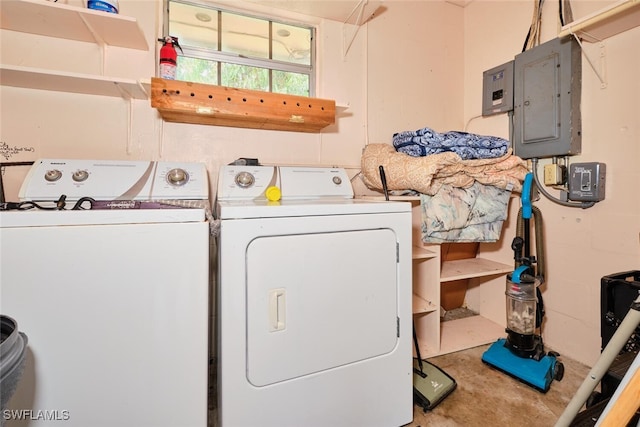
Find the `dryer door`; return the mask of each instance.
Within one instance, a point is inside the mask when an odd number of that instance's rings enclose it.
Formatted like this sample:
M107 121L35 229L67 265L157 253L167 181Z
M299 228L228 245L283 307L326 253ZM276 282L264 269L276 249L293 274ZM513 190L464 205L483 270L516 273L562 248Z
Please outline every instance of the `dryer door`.
M246 255L247 271L246 285L247 305L247 377L250 383L259 387L367 360L393 351L398 341L398 288L397 237L391 229L366 230L258 237L249 244Z

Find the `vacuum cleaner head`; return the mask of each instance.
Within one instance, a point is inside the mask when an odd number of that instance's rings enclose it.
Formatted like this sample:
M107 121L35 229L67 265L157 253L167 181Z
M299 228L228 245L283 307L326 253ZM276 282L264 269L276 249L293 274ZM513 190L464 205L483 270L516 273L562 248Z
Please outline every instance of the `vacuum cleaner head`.
M564 368L553 353L548 353L538 360L520 357L511 352L505 345L506 339L500 338L483 353L482 361L499 370L544 393L548 392L553 379L561 380L564 372Z
M432 409L454 391L457 385L455 380L440 368L428 362L423 360L421 368L417 359L414 359L413 388L414 392L414 403L422 408L425 412Z

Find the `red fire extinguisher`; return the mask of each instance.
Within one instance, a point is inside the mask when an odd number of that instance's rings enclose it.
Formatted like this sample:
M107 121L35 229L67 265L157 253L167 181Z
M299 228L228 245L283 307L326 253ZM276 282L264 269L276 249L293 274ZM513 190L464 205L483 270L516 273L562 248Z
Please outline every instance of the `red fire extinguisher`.
M164 43L160 50L159 71L160 78L173 80L176 78L177 58L177 53L174 45L176 46L183 52L178 42L178 37L168 36L157 40Z

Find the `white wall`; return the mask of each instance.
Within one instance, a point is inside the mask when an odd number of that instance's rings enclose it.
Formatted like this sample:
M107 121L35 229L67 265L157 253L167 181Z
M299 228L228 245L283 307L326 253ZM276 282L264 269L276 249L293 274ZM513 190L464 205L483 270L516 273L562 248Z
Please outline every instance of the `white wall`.
M369 23L368 59L368 115L369 141L373 143L391 143L393 134L400 131L416 130L427 126L440 131L459 129L463 126L464 87L463 82L464 48L463 41L463 9L443 1L406 1L397 0L383 2L386 10Z
M317 97L337 100L340 105L347 107L333 125L316 134L245 129L163 122L148 100L127 101L116 98L0 86L2 113L0 120L0 141L13 152L1 161L24 161L39 158L80 158L202 161L207 164L213 192L219 167L241 157L257 157L262 163L359 166L361 151L366 139L366 26L360 29L347 55L343 56L342 23L303 16L255 5L245 5L245 9L263 12L316 25L320 36L318 41L319 73ZM120 15L136 17L152 50L147 52L121 48L108 47L103 51L96 45L4 30L0 34L0 63L50 69L60 71L135 79L150 79L156 71L156 53L160 46L154 41L161 33L162 9L160 0L120 0ZM8 182L7 195L17 194L16 183ZM69 5L82 6L81 0L59 0ZM243 2L233 1L226 5L239 9Z
M637 77L640 73L640 27L605 40L602 44L607 84L604 89L583 55L582 80L582 153L572 158L571 162L604 162L607 166L606 199L587 210L563 207L543 197L536 205L542 212L546 243L547 283L543 293L546 311L545 344L565 355L590 365L594 363L600 352L600 278L606 275L640 268L640 173L636 165L640 156L640 110L637 105L640 94L640 84ZM533 1L492 1L476 0L465 7L465 120L480 113L482 72L511 59L521 51L532 16ZM508 122L505 114L497 117L472 120L469 131L508 136ZM555 37L559 29L557 2L546 2L543 10L542 43ZM572 0L574 17L578 18L598 9L604 3ZM599 65L600 45L585 43L585 53Z
M471 132L508 137L508 122L505 115L480 119L482 72L513 58L521 51L533 9L533 0L490 1L474 0L464 8L439 0L413 1L385 0L385 10L360 29L348 53L343 55L343 24L271 10L285 18L299 19L319 25L319 77L317 97L334 99L348 108L333 126L318 134L254 130L162 122L148 100L131 102L113 98L0 86L0 141L6 148L2 161L34 160L39 157L124 159L153 159L205 161L213 187L219 166L240 157L258 157L263 163L359 166L361 150L367 142L391 142L393 133L428 126L440 131L467 129ZM607 164L606 200L587 210L564 208L543 199L537 202L545 222L548 282L544 293L547 312L545 343L562 354L591 365L599 355L600 335L599 290L602 275L640 268L640 173L636 165L640 155L640 109L636 106L640 95L640 49L640 27L605 41L607 85L604 89L584 60L582 104L583 130L582 154L573 161L599 161ZM94 45L6 31L0 32L1 63L96 74L101 74L137 79L154 75L161 9L159 1L120 0L121 14L137 18L152 49L149 53L109 47L104 53ZM552 39L558 31L556 1L544 3L542 41ZM495 256L509 263L509 246L515 228L512 223L505 226L503 242L495 250ZM573 0L575 10L596 4L588 0ZM585 46L590 57L599 57L598 45ZM245 6L258 11L258 5ZM70 5L81 0L66 0Z

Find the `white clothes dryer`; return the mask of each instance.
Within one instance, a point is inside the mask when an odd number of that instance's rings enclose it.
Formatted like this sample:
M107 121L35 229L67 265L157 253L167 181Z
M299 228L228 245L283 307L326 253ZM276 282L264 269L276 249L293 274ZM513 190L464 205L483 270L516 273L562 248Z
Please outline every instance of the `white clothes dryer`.
M399 426L412 421L411 209L410 203L355 200L349 179L344 169L252 166L225 166L220 172L216 210L220 225L218 244L217 319L218 351L218 420L221 427L260 426L297 427L323 426ZM281 201L268 201L265 195L272 186L281 192Z

